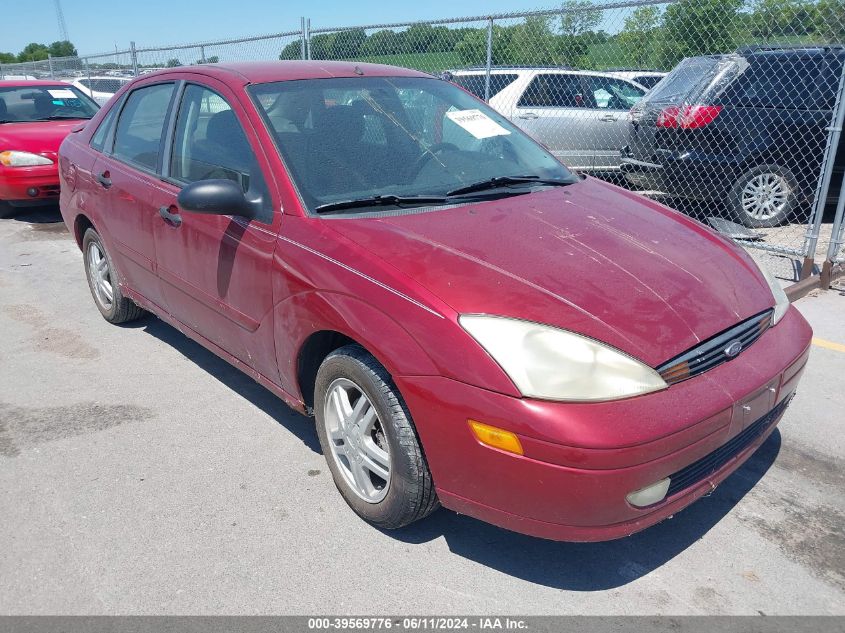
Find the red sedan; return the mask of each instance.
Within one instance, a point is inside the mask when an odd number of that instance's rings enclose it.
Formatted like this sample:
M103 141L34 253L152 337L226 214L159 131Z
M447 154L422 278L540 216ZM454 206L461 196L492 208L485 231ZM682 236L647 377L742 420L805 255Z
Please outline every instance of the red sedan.
M787 408L807 359L811 330L774 280L735 244L671 209L615 186L571 172L508 121L464 90L426 74L385 66L332 61L211 65L162 71L130 82L86 128L70 135L60 147L61 211L78 242L94 302L107 321L120 324L150 311L247 373L297 410L314 416L321 446L340 493L359 516L383 528L399 528L443 506L521 532L561 540L603 540L629 535L680 510L721 482L767 438Z
M0 81L0 215L8 213L13 207L30 206L58 201L59 181L56 161L59 146L64 138L83 121L90 119L98 110L98 105L74 87L66 83L43 81Z

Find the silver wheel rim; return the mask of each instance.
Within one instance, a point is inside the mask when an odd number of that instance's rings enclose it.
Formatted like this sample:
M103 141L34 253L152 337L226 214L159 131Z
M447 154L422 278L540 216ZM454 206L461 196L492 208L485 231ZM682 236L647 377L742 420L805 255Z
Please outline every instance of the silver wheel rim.
M391 461L389 448L381 422L372 403L360 387L346 378L337 378L328 388L324 405L324 425L333 459L347 484L358 497L369 503L378 503L387 495L391 474Z
M763 173L752 178L744 187L741 196L741 204L744 213L755 220L769 220L781 214L787 205L791 189L786 179L777 173Z
M92 241L88 247L86 257L87 257L89 278L92 290L98 303L106 310L111 309L113 302L113 289L108 261L102 248L98 242Z

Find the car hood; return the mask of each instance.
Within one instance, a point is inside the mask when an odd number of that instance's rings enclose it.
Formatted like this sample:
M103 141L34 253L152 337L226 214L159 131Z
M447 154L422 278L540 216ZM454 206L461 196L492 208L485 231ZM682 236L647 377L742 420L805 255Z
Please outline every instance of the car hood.
M75 128L85 123L84 119L71 119L73 120L29 122L14 122L0 124L0 151L9 150L25 151L38 154L47 153L56 154L63 139Z
M481 313L507 316L549 324L600 340L656 366L721 331L774 305L771 291L749 256L724 238L691 219L643 197L591 178L564 188L555 188L515 197L431 211L355 219L349 217L333 223L334 228L429 290L459 313Z

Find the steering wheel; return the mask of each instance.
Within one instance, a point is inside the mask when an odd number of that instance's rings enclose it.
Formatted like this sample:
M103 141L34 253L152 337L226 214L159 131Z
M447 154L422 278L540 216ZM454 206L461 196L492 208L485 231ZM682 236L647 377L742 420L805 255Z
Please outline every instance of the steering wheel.
M458 147L451 143L447 142L440 142L434 144L426 149L426 151L413 162L409 171L409 173L415 175L419 173L426 164L438 154L446 150L460 151Z

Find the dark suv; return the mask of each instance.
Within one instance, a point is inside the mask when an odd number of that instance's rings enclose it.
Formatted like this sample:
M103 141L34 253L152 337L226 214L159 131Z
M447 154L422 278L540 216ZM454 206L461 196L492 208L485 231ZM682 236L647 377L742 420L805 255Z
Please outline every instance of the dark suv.
M733 54L686 58L630 111L630 145L622 149L622 169L630 183L683 198L724 201L733 218L750 228L774 227L811 203L826 142L845 52L845 46L803 48L745 48Z

